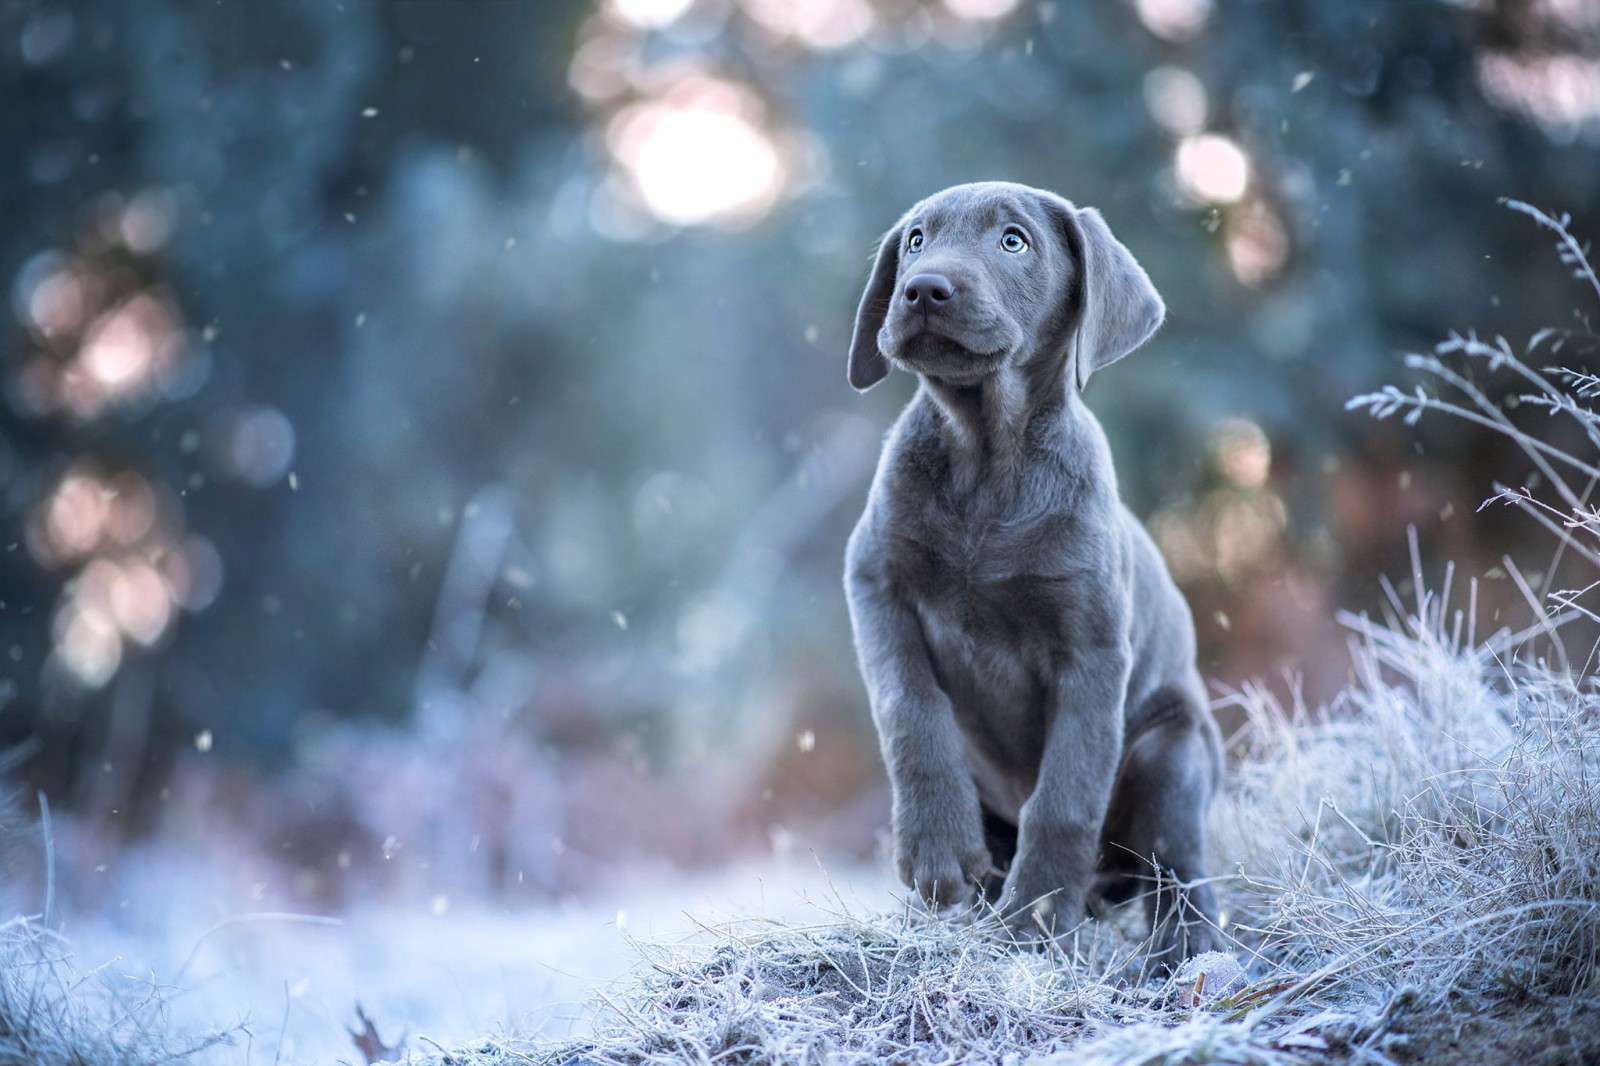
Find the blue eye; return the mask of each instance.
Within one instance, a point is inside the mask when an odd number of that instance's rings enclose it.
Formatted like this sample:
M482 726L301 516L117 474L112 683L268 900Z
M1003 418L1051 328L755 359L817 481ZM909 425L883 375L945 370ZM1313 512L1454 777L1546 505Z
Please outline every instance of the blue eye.
M1027 240L1019 231L1012 229L1005 232L1000 242L1001 248L1010 253L1017 254L1027 251L1029 246Z
M921 231L913 231L909 237L907 243L907 251L911 253L921 252L924 242L924 237Z

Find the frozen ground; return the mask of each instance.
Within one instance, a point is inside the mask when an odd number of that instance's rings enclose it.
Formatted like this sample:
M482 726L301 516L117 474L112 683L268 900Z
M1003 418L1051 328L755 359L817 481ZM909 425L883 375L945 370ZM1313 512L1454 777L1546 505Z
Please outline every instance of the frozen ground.
M199 1031L241 1026L230 1044L208 1049L194 1062L236 1064L364 1062L349 1033L359 1001L391 1048L404 1033L407 1048L449 1047L503 1033L554 1040L583 1035L588 1024L585 1002L639 961L628 940L668 941L694 935L700 923L739 916L804 917L813 899L879 911L894 905L887 871L858 867L821 871L810 854L694 874L642 870L632 884L610 886L592 897L515 910L431 900L412 906L357 907L334 918L222 907L212 890L229 878L195 864L150 863L150 874L128 873L118 887L143 904L116 909L114 918L68 915L61 924L80 972L100 967L102 976L139 994L152 982L161 988L172 1030Z

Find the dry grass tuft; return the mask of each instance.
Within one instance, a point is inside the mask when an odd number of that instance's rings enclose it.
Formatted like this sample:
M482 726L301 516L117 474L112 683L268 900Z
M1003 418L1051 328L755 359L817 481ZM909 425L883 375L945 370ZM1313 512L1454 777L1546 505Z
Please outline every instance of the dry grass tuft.
M1247 1024L1219 1025L1220 1011L1240 1010L1238 998L1191 1010L1180 1006L1180 981L1144 979L1141 944L1115 923L1087 923L1072 940L1049 952L1017 948L991 913L943 920L920 911L862 916L836 909L815 926L751 920L707 930L709 939L688 945L638 944L644 964L625 987L602 997L604 1008L593 1036L564 1044L496 1043L406 1060L474 1066L496 1064L741 1062L752 1063L997 1063L1090 1049L1134 1031L1151 1035L1148 1051L1186 1032L1186 1049L1211 1048L1207 1061L1273 1064L1298 1061L1263 1039ZM1103 1061L1128 1062L1122 1052L1107 1043Z
M1238 865L1233 934L1287 979L1369 1005L1403 993L1415 1009L1446 1010L1503 996L1590 997L1600 992L1600 700L1593 685L1455 643L1442 632L1443 601L1424 598L1417 612L1386 627L1359 620L1358 679L1336 709L1318 716L1286 712L1266 694L1251 690L1238 699L1250 714L1249 746L1217 820L1221 852Z
M19 917L0 925L0 1066L158 1066L186 1061L201 1051L227 1041L223 1033L178 1044L167 1034L161 988L129 981L121 989L96 973L81 975L74 970L66 943L34 918Z

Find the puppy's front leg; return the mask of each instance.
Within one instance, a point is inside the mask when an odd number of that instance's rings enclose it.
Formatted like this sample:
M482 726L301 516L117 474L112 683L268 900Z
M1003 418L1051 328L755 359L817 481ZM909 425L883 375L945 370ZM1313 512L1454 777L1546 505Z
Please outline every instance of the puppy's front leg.
M993 869L983 837L978 795L963 754L963 741L948 697L937 684L915 611L871 566L852 567L847 579L847 592L860 663L892 789L892 822L896 868L902 882L915 889L926 903L941 906L971 900L975 884Z
M1112 646L1079 649L1057 678L1037 785L1020 812L1017 851L1000 897L1015 932L1028 936L1062 933L1076 926L1084 916L1085 897L1097 867L1100 839L1121 754L1123 731L1123 704L1130 660L1125 640L1118 638Z

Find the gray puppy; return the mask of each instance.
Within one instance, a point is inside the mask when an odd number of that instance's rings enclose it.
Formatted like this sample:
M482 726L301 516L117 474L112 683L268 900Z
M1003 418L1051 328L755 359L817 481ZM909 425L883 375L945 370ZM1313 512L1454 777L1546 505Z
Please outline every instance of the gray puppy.
M899 876L931 904L963 903L977 886L1001 907L1017 931L1071 929L1094 897L1117 903L1143 893L1152 926L1152 952L1169 964L1222 944L1204 864L1202 827L1220 774L1220 743L1197 670L1192 616L1146 532L1119 499L1105 434L1078 395L1090 374L1139 347L1161 323L1165 307L1145 273L1093 209L1081 209L1049 192L1005 182L952 187L917 204L884 237L858 310L849 360L850 384L865 391L897 366L920 375L920 389L889 433L864 512L849 541L845 582L859 658L892 787L895 858Z

